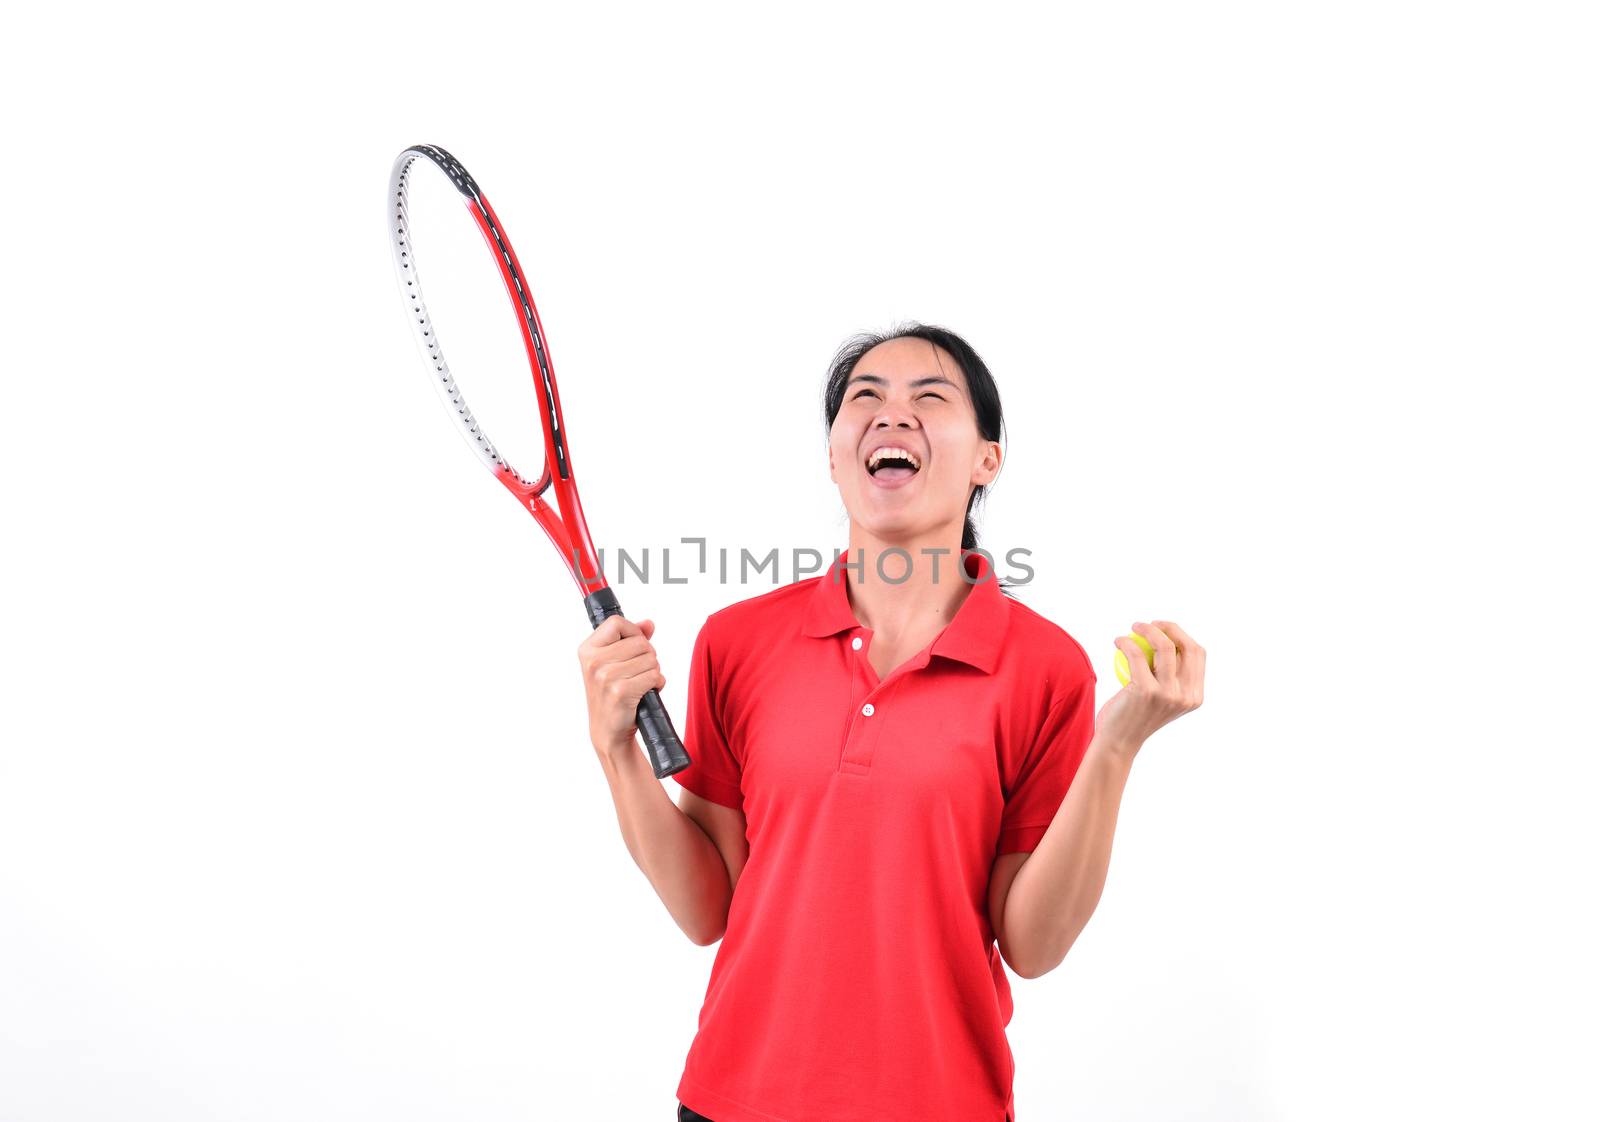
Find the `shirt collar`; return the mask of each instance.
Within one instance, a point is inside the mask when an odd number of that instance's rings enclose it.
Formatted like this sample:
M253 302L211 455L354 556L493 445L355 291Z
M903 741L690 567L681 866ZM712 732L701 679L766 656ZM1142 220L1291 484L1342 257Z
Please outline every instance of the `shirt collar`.
M994 670L1003 641L1008 620L1007 605L988 557L980 553L968 553L962 559L972 587L953 619L934 641L929 654L960 660L989 674ZM841 566L847 555L840 554L814 586L804 614L802 633L813 638L823 638L862 626L855 616L848 597L848 579Z

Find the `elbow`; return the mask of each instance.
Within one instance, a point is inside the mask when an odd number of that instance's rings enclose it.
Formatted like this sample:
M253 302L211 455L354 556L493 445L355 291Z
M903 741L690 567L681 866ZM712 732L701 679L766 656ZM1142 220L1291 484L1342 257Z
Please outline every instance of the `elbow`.
M721 940L725 932L723 931L718 931L713 934L690 935L691 941L697 946L710 946Z
M1086 920L1070 928L1038 933L1038 937L1024 940L1024 946L1007 948L1002 944L1002 953L1019 977L1031 980L1042 977L1059 967L1064 961L1086 925Z
M1042 977L1051 972L1060 965L1060 960L1041 966L1037 968L1031 969L1025 973L1019 973L1019 976L1028 980L1035 980Z
M1014 972L1021 978L1028 980L1035 980L1051 972L1060 965L1060 961L1038 966L1032 966L1022 969L1013 968Z
M725 913L716 916L711 923L684 928L686 934L696 946L710 946L721 940L725 936L727 925L727 917Z
M1034 980L1049 972L1049 968L1041 968L1028 964L1015 962L1010 964L1013 972L1020 978L1027 980Z
M1003 957L1013 972L1022 979L1035 980L1055 970L1064 960L1067 951L1063 949L1060 953L1004 953Z
M1034 961L1018 954L1015 949L1006 947L1002 942L1001 951L1001 957L1013 974L1020 978L1030 980L1039 977L1044 971L1038 969Z

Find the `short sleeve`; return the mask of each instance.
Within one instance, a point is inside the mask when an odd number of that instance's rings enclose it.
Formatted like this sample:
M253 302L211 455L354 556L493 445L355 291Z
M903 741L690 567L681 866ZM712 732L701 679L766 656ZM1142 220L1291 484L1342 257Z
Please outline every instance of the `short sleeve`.
M697 635L688 676L688 697L683 742L691 761L690 765L670 777L681 787L712 802L738 810L743 810L743 796L740 782L742 769L723 732L714 663L707 626L703 625Z
M1007 794L996 853L1031 852L1043 837L1060 806L1087 751L1095 730L1096 679L1091 668L1079 683L1071 687L1052 706L1031 749L1024 758Z

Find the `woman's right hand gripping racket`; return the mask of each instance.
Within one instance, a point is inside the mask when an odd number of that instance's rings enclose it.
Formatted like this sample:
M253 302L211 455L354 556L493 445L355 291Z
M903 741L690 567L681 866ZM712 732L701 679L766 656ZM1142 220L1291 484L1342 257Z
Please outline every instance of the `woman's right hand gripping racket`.
M592 628L622 611L601 570L579 501L550 353L527 281L501 223L469 173L453 156L434 145L415 145L403 150L393 166L389 196L393 220L390 226L398 282L421 352L430 370L431 380L470 447L522 506L531 512L558 550L581 591ZM491 444L469 408L444 357L420 287L407 210L409 175L420 158L441 170L465 199L467 208L486 241L512 303L535 384L544 438L544 462L540 476L532 483L519 474ZM691 762L654 688L641 697L635 720L656 776L663 778L685 769ZM560 515L541 496L553 487Z

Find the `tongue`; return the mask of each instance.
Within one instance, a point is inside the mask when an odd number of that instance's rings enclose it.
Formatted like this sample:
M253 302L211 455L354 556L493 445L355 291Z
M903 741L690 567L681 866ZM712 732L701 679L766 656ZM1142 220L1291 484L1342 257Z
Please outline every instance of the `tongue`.
M887 466L879 469L875 474L874 478L885 480L898 480L910 478L916 473L912 468L904 467Z

